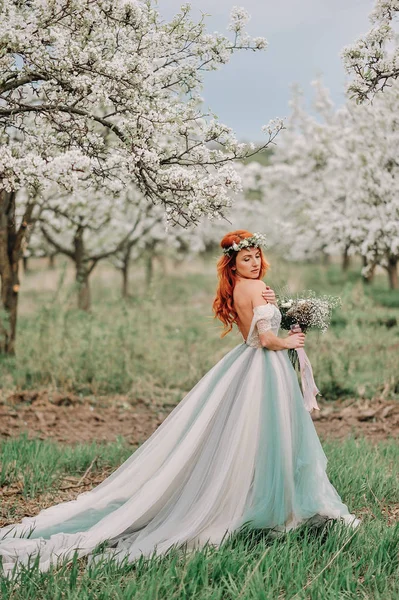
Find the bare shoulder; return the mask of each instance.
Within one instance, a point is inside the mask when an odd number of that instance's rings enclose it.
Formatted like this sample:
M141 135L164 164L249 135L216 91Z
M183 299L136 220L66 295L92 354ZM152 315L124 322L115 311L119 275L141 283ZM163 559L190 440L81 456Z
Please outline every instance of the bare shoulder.
M261 280L253 280L247 279L249 280L242 281L240 284L240 288L243 292L243 293L252 295L253 294L264 291L266 288L266 284Z
M246 301L251 303L255 300L263 300L261 294L266 288L266 284L261 280L251 280L240 281L239 288L236 285L235 292L235 296L240 300L244 302Z
M265 288L266 290L266 285L264 281L255 279L257 280L247 280L246 284L247 283L250 289L252 289L256 291L258 290L263 291Z

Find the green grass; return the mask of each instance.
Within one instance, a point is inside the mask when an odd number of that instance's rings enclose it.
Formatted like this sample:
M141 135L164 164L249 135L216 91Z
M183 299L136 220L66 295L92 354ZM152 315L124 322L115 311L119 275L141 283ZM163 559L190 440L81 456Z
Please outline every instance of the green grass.
M76 600L117 599L153 600L158 598L179 599L206 599L235 600L292 598L321 600L356 599L391 600L399 597L399 567L398 563L399 523L389 524L387 512L399 502L399 482L397 467L399 463L399 447L393 439L375 445L364 439L350 438L344 441L323 443L328 459L328 472L330 479L351 511L362 516L362 525L354 531L334 521L322 531L301 527L278 538L271 538L267 531L235 532L219 550L209 547L190 555L174 549L162 557L141 558L133 564L118 566L111 562L88 567L83 559L42 574L34 568L22 573L17 582L0 579L0 598L14 600L37 600L43 598ZM69 474L81 475L95 457L100 457L94 469L118 465L129 453L121 439L118 444L78 446L65 449L51 442L20 439L3 441L2 452L6 475L5 490L22 477L24 493L28 496L33 492L37 495L49 489L56 489L60 477ZM47 480L41 475L39 467L44 465L49 472ZM29 479L23 479L27 463L31 474Z
M84 395L123 393L133 398L174 405L226 352L243 341L237 330L220 340L221 324L214 320L211 308L216 286L215 264L217 256L213 255L206 260L177 265L166 273L158 267L152 286L146 290L142 268L133 265L131 280L132 296L126 301L121 300L119 275L107 265L100 266L92 281L93 308L90 313L76 310L74 289L65 279L65 272L60 265L53 273L37 266L22 282L21 303L18 325L17 354L15 358L4 357L0 358L0 374L3 390L47 387L58 388ZM308 333L306 348L313 364L316 382L326 400L350 397L371 398L382 394L387 398L399 399L399 373L396 359L399 347L399 293L388 290L385 274L378 274L372 286L363 285L359 276L359 265L353 264L347 273L343 273L339 265L299 264L288 263L278 258L268 257L272 267L265 279L277 291L287 284L292 292L311 288L320 293L338 294L343 298L343 308L335 312L331 329L324 335Z
M132 448L121 437L115 442L108 444L91 443L72 446L62 446L50 440L42 441L37 439L29 440L25 434L20 437L0 442L0 487L6 489L18 483L22 484L21 491L23 498L33 498L56 487L63 476L68 475L82 475L94 461L91 471L93 473L116 467L132 453Z

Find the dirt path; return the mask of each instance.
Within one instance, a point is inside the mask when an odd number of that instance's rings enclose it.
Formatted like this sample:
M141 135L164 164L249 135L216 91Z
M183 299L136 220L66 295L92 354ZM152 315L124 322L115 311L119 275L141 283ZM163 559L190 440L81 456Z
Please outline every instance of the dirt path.
M14 437L24 432L30 437L38 437L42 439L53 439L63 443L70 443L100 441L113 441L118 436L122 436L132 445L141 444L147 439L172 410L172 406L163 407L148 405L142 402L133 404L126 396L112 396L91 398L83 400L75 395L56 393L43 390L16 393L0 399L0 437ZM358 400L347 400L343 402L325 403L319 401L320 411L313 411L312 416L318 433L321 439L343 439L350 435L357 437L364 436L375 441L388 438L399 439L399 402L380 399L372 401Z

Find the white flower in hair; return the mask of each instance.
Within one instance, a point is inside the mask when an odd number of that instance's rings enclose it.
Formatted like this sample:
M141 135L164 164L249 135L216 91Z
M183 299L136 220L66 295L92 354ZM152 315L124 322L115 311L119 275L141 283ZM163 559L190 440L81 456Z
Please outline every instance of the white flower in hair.
M261 233L255 233L251 236L243 239L238 243L234 242L231 246L223 249L223 253L229 257L233 251L237 252L244 248L253 247L257 247L261 246L266 247L268 246L266 236Z

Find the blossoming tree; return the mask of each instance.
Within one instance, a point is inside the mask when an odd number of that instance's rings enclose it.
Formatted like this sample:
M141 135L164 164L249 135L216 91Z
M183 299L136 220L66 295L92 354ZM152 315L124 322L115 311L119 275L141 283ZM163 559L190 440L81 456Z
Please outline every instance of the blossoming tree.
M293 106L293 113L274 155L271 167L265 167L263 191L265 202L279 210L283 228L279 228L290 241L291 256L298 258L311 255L318 251L330 253L342 252L345 262L351 254L360 254L364 262L363 274L367 276L377 264L387 269L391 289L398 289L399 229L399 166L397 159L399 136L397 116L399 109L399 82L375 98L373 103L356 104L349 100L343 109L335 110L330 101L326 90L316 81L316 105L320 118L311 117L296 99Z
M131 252L134 247L142 242L153 228L159 224L164 216L164 211L159 207L148 204L140 193L131 186L115 196L104 187L100 189L84 188L76 189L72 195L62 196L58 194L50 195L44 200L42 208L35 224L35 228L28 247L30 254L42 255L49 247L71 259L75 268L75 277L78 293L78 307L83 310L89 310L91 303L89 278L100 261ZM125 264L126 276L129 264Z
M343 53L344 64L348 72L355 77L350 84L348 90L359 102L371 97L374 93L383 89L399 77L399 47L395 31L394 24L399 15L399 0L376 0L375 7L370 16L372 27L370 31L359 39L353 44L344 48Z
M1 302L4 317L0 324L0 352L13 354L15 350L15 338L17 317L18 295L20 287L19 272L19 263L26 244L26 237L30 227L35 220L41 208L39 200L41 194L52 181L66 190L72 190L89 163L82 156L78 167L76 163L77 153L73 151L66 151L61 155L41 157L34 147L34 138L28 135L23 141L16 139L7 131L0 133L0 258Z
M168 221L184 225L198 222L203 215L220 215L232 203L229 194L240 188L240 181L231 165L232 160L244 157L268 145L281 127L279 120L265 126L266 140L260 147L239 143L230 128L219 122L214 114L203 109L200 95L203 71L219 69L237 50L260 50L266 47L265 38L250 38L245 29L248 15L243 9L233 8L230 26L231 37L206 32L205 17L195 22L190 18L190 5L183 5L179 13L169 22L163 21L151 1L129 0L31 0L27 2L3 0L0 18L0 126L2 146L0 161L0 272L3 283L3 306L15 325L17 305L17 262L20 252L21 230L8 236L17 190L27 184L38 193L46 178L60 182L51 165L61 163L65 171L89 173L94 186L101 186L104 181L117 192L132 181L150 202L164 207ZM10 324L2 350L14 352L15 326ZM18 132L18 140L10 140L10 132ZM22 222L25 229L29 219L29 210Z
M7 0L0 25L2 43L0 89L1 98L0 123L3 127L15 127L38 138L38 147L43 154L57 148L74 148L91 159L92 176L114 180L118 188L127 179L133 181L150 200L164 205L169 220L185 224L210 213L219 214L231 204L227 191L237 189L239 183L230 164L232 160L254 152L256 148L238 142L230 128L218 122L212 114L203 111L200 94L203 71L219 69L237 49L259 50L267 45L263 38L250 38L244 29L249 16L243 9L234 9L229 27L233 38L206 33L204 17L198 23L190 20L190 6L186 4L171 22L164 22L149 1L121 0L111 3L107 0L61 0L56 3L51 0L34 0L24 3ZM41 140L42 125L52 134ZM269 137L276 134L272 124L268 129Z

